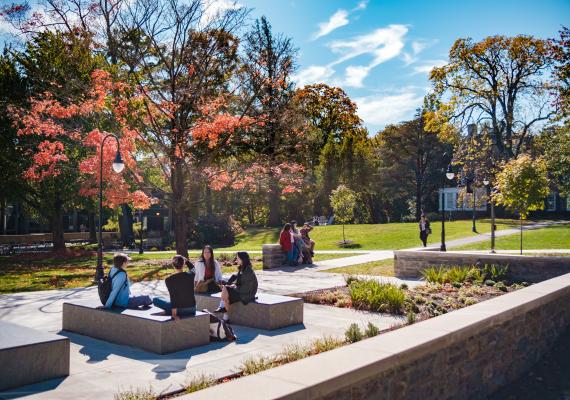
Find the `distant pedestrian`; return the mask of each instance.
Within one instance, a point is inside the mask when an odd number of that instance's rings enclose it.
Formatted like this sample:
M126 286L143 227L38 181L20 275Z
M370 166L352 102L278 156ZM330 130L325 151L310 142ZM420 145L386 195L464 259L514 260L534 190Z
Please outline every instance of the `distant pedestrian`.
M422 214L420 219L419 226L420 234L420 238L423 244L423 248L427 246L427 243L428 235L431 234L431 230L430 223L428 219L425 215L426 214Z

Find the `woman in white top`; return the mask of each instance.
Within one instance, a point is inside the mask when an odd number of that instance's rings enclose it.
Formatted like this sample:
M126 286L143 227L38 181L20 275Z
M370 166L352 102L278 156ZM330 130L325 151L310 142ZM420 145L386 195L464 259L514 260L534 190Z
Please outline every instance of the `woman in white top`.
M214 258L214 253L212 247L208 245L206 245L203 250L201 255L195 266L195 291L199 293L216 293L222 291L219 285L223 278L222 275L220 263Z

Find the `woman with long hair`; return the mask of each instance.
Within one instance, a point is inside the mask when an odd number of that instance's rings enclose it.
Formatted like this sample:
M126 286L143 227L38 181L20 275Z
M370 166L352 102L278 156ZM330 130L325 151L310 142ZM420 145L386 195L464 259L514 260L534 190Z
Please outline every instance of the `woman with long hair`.
M293 231L292 225L290 223L286 223L283 228L281 232L279 241L281 248L285 255L286 260L289 265L296 265L297 254L296 250L295 241L295 235Z
M229 315L228 315L231 305L241 301L244 305L255 300L258 287L258 282L250 260L249 254L246 252L237 252L238 267L238 271L237 275L233 275L227 283L222 286L221 300L219 308L214 311L217 312L224 312L223 318L225 321L229 321Z
M220 264L215 258L213 248L207 244L203 249L200 257L195 266L196 271L195 280L195 291L199 293L216 293L220 291L219 283L222 281L222 273Z

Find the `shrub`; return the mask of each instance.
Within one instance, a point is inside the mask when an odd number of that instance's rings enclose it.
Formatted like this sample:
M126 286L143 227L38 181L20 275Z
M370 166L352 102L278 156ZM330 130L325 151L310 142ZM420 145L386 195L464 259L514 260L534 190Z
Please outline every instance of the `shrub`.
M405 294L403 290L392 284L386 283L381 283L375 280L354 280L349 286L350 296L354 307L358 309L364 309L379 312L401 313L402 307L405 300Z
M477 303L477 300L474 298L466 298L465 301L465 305L468 306L473 305Z
M217 382L216 378L212 376L203 374L195 377L193 377L185 383L187 393L191 393L196 392L200 390L205 389L216 384Z
M444 271L443 267L439 267L431 266L422 271L422 275L425 280L432 283L442 283L444 280Z
M407 323L411 325L411 324L415 323L416 319L416 315L415 313L410 311L410 312L407 313Z
M360 280L359 279L359 278L353 275L345 275L344 278L345 281L347 286L349 286L352 282Z
M494 286L496 282L494 280L488 279L486 280L485 280L484 284L487 286Z
M311 350L310 346L304 346L297 344L293 345L289 345L285 347L278 357L281 362L287 363L302 359L310 355L310 350Z
M482 273L484 277L484 280L488 279L496 281L503 280L506 276L508 272L508 266L503 267L492 264L490 265L486 263L482 270Z
M345 334L346 340L351 343L354 343L359 341L362 340L363 336L362 332L360 328L357 323L352 323L346 331Z
M156 400L157 396L152 389L138 389L134 390L130 389L132 390L125 391L114 395L114 400Z
M400 286L400 289L405 290L409 289L408 288L408 285L406 283L402 283Z
M315 339L311 344L312 352L316 354L332 350L341 346L345 344L344 340L330 336L323 336L325 337Z
M480 269L474 266L454 266L448 267L440 266L438 267L432 266L422 271L423 278L430 283L440 283L438 284L451 283L454 287L458 287L467 282L482 282L485 275Z
M500 282L496 282L494 286L499 290L505 292L509 291L508 290L507 287L504 283L499 281Z
M370 322L368 322L367 327L364 333L366 337L373 337L379 334L380 330L379 328Z
M275 359L261 355L258 356L246 359L242 364L240 368L240 372L244 375L251 375L272 368Z
M209 215L211 216L204 216L199 218L190 226L189 231L188 239L192 245L192 248L200 248L207 244L218 246L231 246L235 244L235 236L242 231L241 226L230 216Z

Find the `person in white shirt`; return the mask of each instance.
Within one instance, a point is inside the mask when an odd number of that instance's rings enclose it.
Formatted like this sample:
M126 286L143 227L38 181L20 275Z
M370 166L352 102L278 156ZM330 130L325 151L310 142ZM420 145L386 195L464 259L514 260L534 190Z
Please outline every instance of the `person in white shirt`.
M213 250L211 246L207 245L203 249L201 256L195 265L195 291L199 293L216 293L221 291L220 284L223 279L220 263L215 259Z

